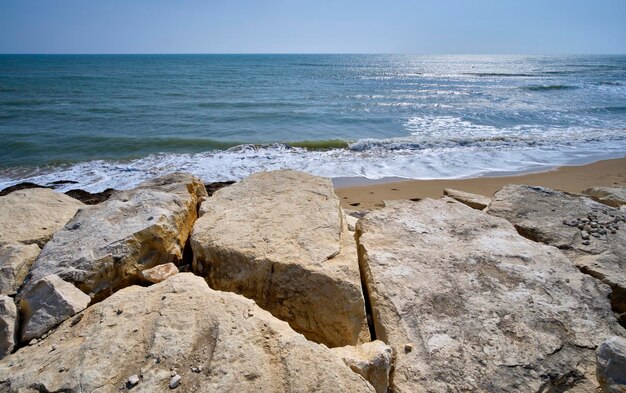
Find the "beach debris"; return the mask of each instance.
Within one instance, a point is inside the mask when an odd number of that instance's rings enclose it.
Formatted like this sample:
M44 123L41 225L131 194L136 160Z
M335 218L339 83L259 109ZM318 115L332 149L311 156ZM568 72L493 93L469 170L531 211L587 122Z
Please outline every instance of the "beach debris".
M162 265L158 265L152 268L144 270L141 273L142 277L146 280L152 283L158 283L165 280L169 277L179 273L179 271L176 265L172 263L167 263Z
M391 370L393 357L392 348L379 340L365 343L354 346L347 346L334 348L330 350L345 362L345 364L368 381L373 386L377 393L387 393L389 385L389 375Z
M63 280L56 275L49 275L33 283L23 295L19 304L20 312L22 316L20 341L28 341L42 336L55 326L86 308L92 299L71 284Z
M626 392L626 338L614 336L601 343L597 350L597 360L596 375L603 392L612 393L619 393Z
M372 309L376 339L383 340L394 349L394 369L390 388L394 391L424 391L424 385L431 391L478 391L489 385L489 391L523 392L547 390L575 386L583 391L592 391L597 387L592 369L596 366L594 349L605 337L616 334L621 328L614 321L610 305L605 300L609 290L607 286L579 271L558 249L538 244L522 237L508 221L484 213L445 197L438 200L426 199L417 203L405 201L386 201L386 208L371 212L361 220L356 234L363 277ZM422 344L406 348L409 337L419 337Z
M462 191L450 188L446 188L444 191L444 195L454 199L468 206L478 210L482 210L486 208L489 204L491 202L491 198L481 195Z
M310 340L332 347L356 344L366 319L356 247L353 235L347 229L339 201L330 180L295 171L287 170L258 173L219 191L200 205L200 217L195 224L191 240L194 273L206 278L211 287L219 290L236 292L255 300L259 306L284 320Z
M17 340L18 318L17 309L12 298L5 295L0 295L0 360L11 353L17 344Z

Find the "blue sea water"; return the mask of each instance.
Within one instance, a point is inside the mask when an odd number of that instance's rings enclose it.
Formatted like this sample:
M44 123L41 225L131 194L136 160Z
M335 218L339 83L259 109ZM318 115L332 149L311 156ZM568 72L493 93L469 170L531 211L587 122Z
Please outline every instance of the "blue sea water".
M0 55L0 188L22 181L45 183L66 179L79 182L70 186L96 191L109 187L128 188L145 179L174 170L191 171L207 181L235 180L260 170L292 168L330 177L359 176L368 177L455 178L533 170L626 155L626 56L428 56L406 55Z

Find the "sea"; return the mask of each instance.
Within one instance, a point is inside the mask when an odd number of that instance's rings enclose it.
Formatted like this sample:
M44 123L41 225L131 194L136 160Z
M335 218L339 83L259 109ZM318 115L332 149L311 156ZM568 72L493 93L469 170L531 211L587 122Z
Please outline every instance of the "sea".
M157 175L177 171L193 172L207 182L237 180L255 172L289 168L332 178L362 178L451 179L539 171L563 165L579 164L626 155L626 55L510 56L332 55L313 54L265 55L232 55L0 55L0 189L26 180L44 185L56 182L60 191L78 187L93 193L107 188L126 189Z

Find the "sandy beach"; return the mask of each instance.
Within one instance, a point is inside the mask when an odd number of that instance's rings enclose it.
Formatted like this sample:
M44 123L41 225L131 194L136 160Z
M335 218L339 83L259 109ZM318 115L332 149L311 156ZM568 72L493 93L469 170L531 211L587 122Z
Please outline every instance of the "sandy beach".
M507 184L521 184L541 186L573 193L578 193L587 188L595 186L626 186L626 157L616 159L605 160L581 166L564 166L549 171L511 176L501 176L460 179L430 180L406 180L394 182L383 182L365 185L351 186L336 186L335 191L341 200L343 209L376 209L383 206L383 200L438 198L442 196L444 188L452 188L468 192L489 196Z

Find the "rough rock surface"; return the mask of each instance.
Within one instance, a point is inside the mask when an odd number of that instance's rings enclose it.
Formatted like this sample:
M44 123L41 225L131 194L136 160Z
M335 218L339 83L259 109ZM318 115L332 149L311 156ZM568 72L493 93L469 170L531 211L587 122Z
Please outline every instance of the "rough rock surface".
M0 246L0 294L12 294L16 293L18 289L23 282L28 273L30 268L40 252L40 248L35 244L8 243Z
M172 263L166 263L168 264L159 265L149 269L143 270L141 273L143 278L148 281L152 283L158 283L163 281L169 277L179 273L178 267Z
M596 374L601 387L604 392L611 393L622 393L626 392L626 338L615 336L603 342L597 349L597 365Z
M445 392L474 391L505 392L592 391L596 387L594 350L604 338L615 334L619 328L605 299L609 292L609 287L582 273L557 249L535 243L520 236L507 221L470 208L445 197L440 200L425 200L418 202L386 202L388 207L370 213L359 221L357 228L360 260L372 309L376 337L393 346L395 359L391 379L393 392Z
M260 306L291 325L294 329L314 341L323 343L331 347L356 344L365 319L364 300L362 294L355 242L352 234L347 231L339 200L334 193L330 180L294 171L277 171L256 174L218 191L201 206L201 216L196 223L190 240L194 255L194 271L207 279L212 288L239 293L256 301Z
M626 205L626 187L594 187L584 190L582 193L601 203L614 207L618 208L623 205Z
M587 198L539 187L509 185L495 193L493 200L488 209L489 214L507 219L514 225L520 234L535 241L558 247L584 272L598 278L612 287L611 302L614 310L621 313L626 312L626 219L623 212Z
M85 206L63 229L56 232L53 238L44 248L32 267L30 282L51 274L57 274L63 279L74 284L98 302L120 288L141 282L140 271L169 262L177 263L182 260L184 247L197 215L198 204L206 192L200 180L188 174L175 173L144 182L135 189L117 192L108 200L97 205Z
M150 287L133 286L124 289L62 324L44 340L22 349L0 362L0 392L32 391L61 392L113 392L127 389L129 376L137 375L142 377L132 392L168 392L172 375L181 375L179 392L372 392L373 388L324 346L312 343L248 299L233 293L220 292L210 289L202 278L189 273L181 273Z
M42 246L50 239L53 233L64 226L66 222L74 216L78 209L84 206L81 202L63 194L44 188L34 188L32 189L18 190L0 198L0 244L12 243L35 244Z
M491 199L485 196L477 194L470 193L450 188L446 188L444 191L444 195L456 200L468 206L478 210L483 210L488 206L491 201Z
M370 342L355 346L347 346L334 348L330 350L341 358L352 370L365 378L375 389L377 393L387 393L389 384L389 375L392 365L392 348L379 340Z
M64 281L59 277L55 275L50 275L34 282L28 291L24 293L19 305L20 311L22 317L21 326L21 341L27 342L34 338L39 338L48 331L62 322L86 308L89 304L91 300L89 296L85 294L70 283Z
M17 309L12 298L5 295L0 295L0 360L11 353L17 343L17 322L18 320Z

